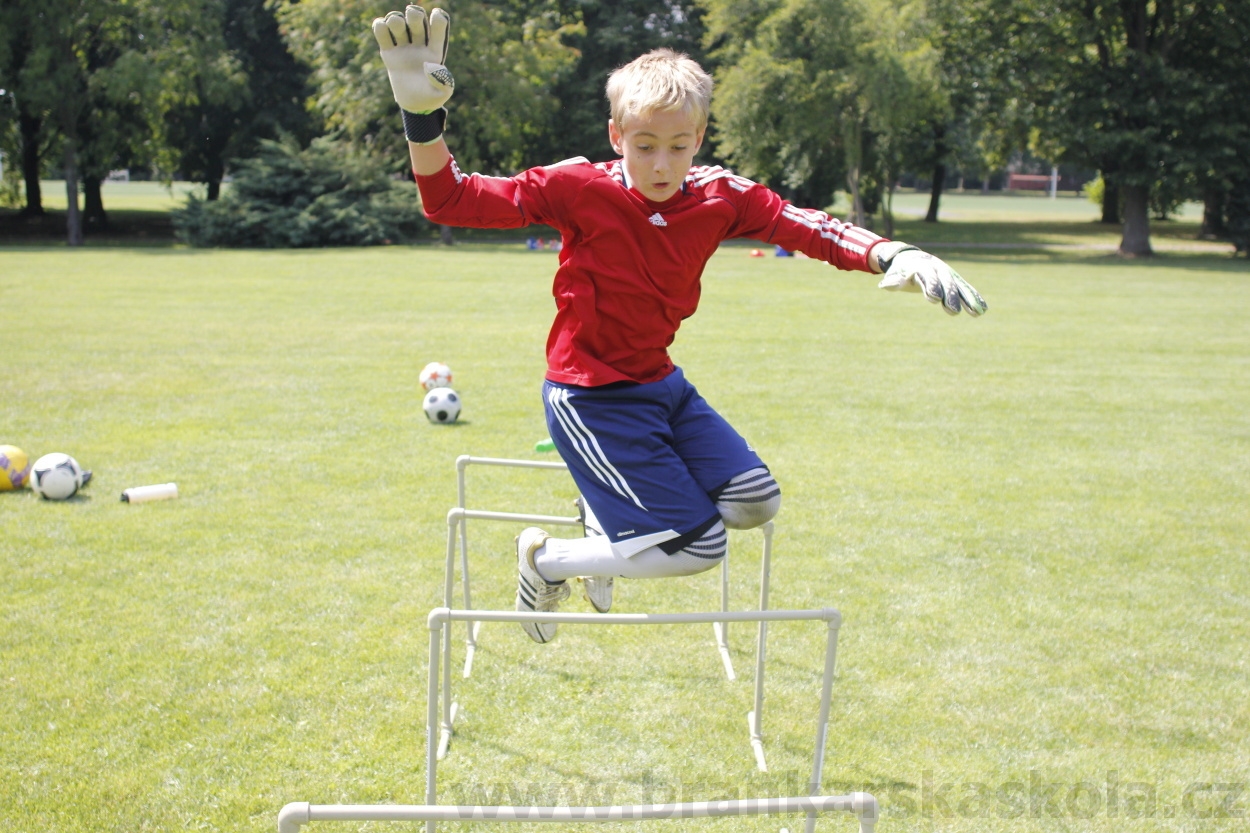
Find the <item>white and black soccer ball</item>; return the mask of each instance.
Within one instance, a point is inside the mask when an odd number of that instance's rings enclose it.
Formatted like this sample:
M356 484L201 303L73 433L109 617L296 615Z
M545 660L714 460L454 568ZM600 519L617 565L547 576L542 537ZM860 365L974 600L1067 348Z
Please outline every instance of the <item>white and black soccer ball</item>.
M430 422L442 424L453 423L457 420L460 414L462 405L459 395L449 387L436 387L426 394L423 401L423 409Z
M453 380L452 372L448 365L441 362L430 362L420 371L419 380L422 388L427 391L442 387L450 388Z
M36 494L47 500L63 500L73 497L85 483L89 476L74 458L67 454L58 452L44 455L33 464L30 475L30 487Z

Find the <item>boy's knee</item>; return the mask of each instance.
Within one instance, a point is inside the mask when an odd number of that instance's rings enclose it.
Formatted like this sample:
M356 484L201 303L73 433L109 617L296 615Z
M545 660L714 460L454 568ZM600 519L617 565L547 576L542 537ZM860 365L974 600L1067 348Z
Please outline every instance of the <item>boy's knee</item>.
M761 526L774 518L779 510L782 497L778 494L761 502L749 503L717 502L716 506L720 512L724 525L728 528L739 530L751 529Z
M735 477L717 495L715 504L726 527L739 530L756 528L773 519L779 510L781 501L780 488L766 468L756 468Z

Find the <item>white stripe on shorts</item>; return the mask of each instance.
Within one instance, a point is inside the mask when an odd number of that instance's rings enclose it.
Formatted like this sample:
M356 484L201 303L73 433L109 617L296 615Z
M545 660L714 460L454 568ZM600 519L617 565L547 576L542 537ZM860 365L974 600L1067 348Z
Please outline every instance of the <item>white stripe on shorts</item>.
M620 495L629 499L642 510L647 511L623 477L607 458L593 434L585 425L569 401L569 394L568 390L552 387L548 393L548 400L557 419L574 447L587 465L602 482L609 486Z

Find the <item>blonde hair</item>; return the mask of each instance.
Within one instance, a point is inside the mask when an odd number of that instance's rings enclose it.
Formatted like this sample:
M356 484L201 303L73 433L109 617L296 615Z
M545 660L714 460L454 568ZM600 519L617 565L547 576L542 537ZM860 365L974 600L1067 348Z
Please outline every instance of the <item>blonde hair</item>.
M623 129L624 118L632 116L646 118L658 111L681 110L691 117L700 129L706 128L714 81L699 64L686 55L667 48L660 48L645 54L614 70L607 81L606 92L610 105L612 119L619 129Z

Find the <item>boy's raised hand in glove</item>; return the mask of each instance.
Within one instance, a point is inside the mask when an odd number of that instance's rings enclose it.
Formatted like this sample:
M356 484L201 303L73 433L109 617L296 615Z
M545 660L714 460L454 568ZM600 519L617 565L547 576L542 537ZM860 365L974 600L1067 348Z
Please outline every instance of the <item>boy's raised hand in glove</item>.
M930 302L941 303L947 314L956 315L962 310L973 316L979 316L987 310L987 304L971 285L943 261L913 246L895 240L876 244L871 253L874 264L884 275L878 287L893 290L922 292Z
M408 5L404 13L393 11L373 21L372 28L388 73L395 99L400 106L408 139L419 144L431 143L439 138L445 125L446 111L442 108L454 91L454 78L444 63L449 43L450 17L443 9L433 9L428 18L420 6Z

